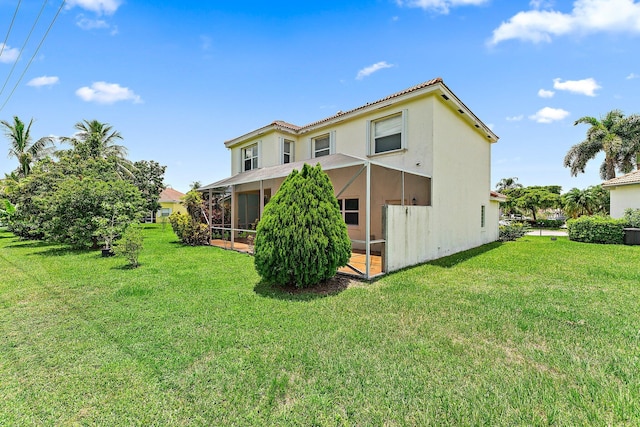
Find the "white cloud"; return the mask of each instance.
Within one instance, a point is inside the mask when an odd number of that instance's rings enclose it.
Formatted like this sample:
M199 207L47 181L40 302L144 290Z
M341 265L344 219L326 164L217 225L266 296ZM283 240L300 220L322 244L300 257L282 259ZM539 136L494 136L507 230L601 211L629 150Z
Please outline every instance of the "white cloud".
M621 32L640 33L640 4L632 0L575 0L571 13L564 13L552 10L539 10L535 7L547 6L545 2L535 1L531 3L535 10L519 12L494 30L490 43L494 45L506 40L515 39L534 42L550 42L553 36L560 36L573 33L584 34L599 32Z
M634 73L630 73L626 78L628 80L639 78L640 78L640 75Z
M542 98L550 98L554 96L555 92L549 90L541 89L538 92L538 96Z
M3 52L0 56L0 63L9 63L13 62L18 58L20 51L18 48L12 48L8 45L3 44L5 43L0 43L0 50Z
M506 120L511 122L520 121L525 117L522 115L518 115L516 116L506 117Z
M533 115L529 116L529 119L533 120L539 123L551 123L555 121L562 120L570 114L568 111L561 109L557 109L549 107L544 107Z
M27 83L28 86L37 87L48 86L56 84L59 82L59 78L56 76L40 76L42 77L37 77L31 80Z
M451 7L471 5L476 5L476 6L488 3L489 0L396 0L397 5L435 11L444 14L448 14Z
M389 64L385 61L382 61L366 67L357 72L356 80L360 80L382 69L394 67L394 64Z
M119 7L123 2L120 0L66 0L66 7L70 9L76 6L86 10L94 12L99 15L105 14L107 15L111 15L116 12Z
M596 96L595 91L601 87L593 78L589 78L581 80L574 80L576 81L568 80L562 82L560 78L557 78L553 80L554 82L554 88L558 90L563 90L568 91L572 93L585 95L588 96Z
M90 102L95 102L101 104L112 104L121 101L132 101L135 103L143 103L142 99L129 88L123 87L116 83L95 82L89 87L82 87L75 91L76 95L85 101Z
M105 20L99 19L92 19L88 18L81 14L77 17L76 22L77 26L84 30L101 29L109 28L110 26Z

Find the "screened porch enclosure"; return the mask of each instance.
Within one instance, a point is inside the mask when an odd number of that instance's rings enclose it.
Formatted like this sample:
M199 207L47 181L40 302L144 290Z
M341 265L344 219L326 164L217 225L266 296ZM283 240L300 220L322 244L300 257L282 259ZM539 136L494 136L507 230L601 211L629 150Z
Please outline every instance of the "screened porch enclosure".
M328 175L333 185L335 194L352 243L352 256L348 266L340 269L341 273L349 274L369 279L385 273L386 244L383 217L384 206L391 205L431 206L431 178L395 169L366 160L340 154L336 154L315 159ZM256 226L271 195L275 194L286 177L294 168L300 169L304 161L243 173L199 189L208 201L208 211L213 245L252 253ZM228 203L215 203L216 200L228 200ZM231 218L228 220L214 221L222 218Z

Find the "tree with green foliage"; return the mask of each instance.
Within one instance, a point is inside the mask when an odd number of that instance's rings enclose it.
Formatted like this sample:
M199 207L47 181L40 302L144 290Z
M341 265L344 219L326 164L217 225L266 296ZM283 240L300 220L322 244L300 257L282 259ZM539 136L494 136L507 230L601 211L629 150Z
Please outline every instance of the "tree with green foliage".
M577 218L583 215L608 214L609 210L609 192L599 185L589 187L583 190L574 188L562 195L562 202L565 213L572 218Z
M122 235L120 240L115 244L114 249L116 255L124 257L132 268L137 268L139 265L139 256L143 249L143 244L144 238L141 225L132 223L127 226Z
M26 126L16 115L12 124L6 121L0 121L0 123L5 129L5 134L9 142L9 157L14 157L18 160L19 164L17 171L19 177L25 177L29 174L34 163L50 154L50 149L53 145L53 137L43 137L35 141L32 140L31 133L31 127L33 123L33 118Z
M194 246L201 245L205 245L209 243L209 229L204 214L202 197L200 193L194 190L190 190L183 198L182 203L185 207L188 213L173 212L168 218L174 232L178 237L182 243Z
M6 199L2 199L0 203L0 226L3 226L9 223L16 212L16 208L10 201Z
M516 177L511 177L509 178L504 178L499 181L496 185L496 191L501 193L505 191L506 190L514 188L522 188L523 186L522 184L518 183L518 178Z
M531 213L534 221L537 220L537 212L542 209L554 208L560 206L561 202L560 194L561 190L561 186L530 186L528 187L507 189L502 192L508 197L508 202L517 207Z
M351 244L345 223L341 216L339 206L330 180L319 164L314 167L305 164L300 172L294 170L285 180L278 191L265 207L262 218L258 224L254 252L256 269L266 283L304 287L309 287L334 276L338 268L347 264L351 254Z
M118 176L123 177L133 177L133 165L131 161L127 159L127 149L122 145L117 144L116 142L123 139L122 135L110 125L96 120L84 120L73 125L78 132L73 137L61 137L60 140L70 144L74 153L84 159L106 159L113 158L116 162Z
M590 125L585 140L571 147L564 158L564 166L570 168L572 177L585 172L586 164L601 152L605 153L605 158L600 168L600 175L603 180L608 180L616 177L616 170L625 173L631 172L633 168L638 166L638 155L640 155L640 116L632 115L627 117L619 110L612 110L599 119L588 116L582 117L575 121L574 126L582 123Z
M144 201L138 189L132 184L123 180L104 181L93 177L85 177L81 179L72 177L60 182L55 192L43 197L43 202L46 207L45 214L48 219L43 225L45 237L49 240L70 245L75 248L97 248L104 243L108 235L117 238L129 224L140 220L144 211ZM107 230L111 226L113 230Z
M160 194L165 187L164 182L164 175L166 167L159 164L159 162L142 160L133 163L132 175L131 180L135 186L139 189L146 203L145 208L148 212L156 212L160 209L159 198Z

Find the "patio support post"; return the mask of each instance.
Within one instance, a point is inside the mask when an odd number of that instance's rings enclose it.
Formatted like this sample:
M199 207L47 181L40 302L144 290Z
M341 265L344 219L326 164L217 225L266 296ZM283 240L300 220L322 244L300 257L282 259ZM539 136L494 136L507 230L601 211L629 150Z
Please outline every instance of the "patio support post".
M233 251L234 247L234 242L235 226L234 228L235 220L235 215L236 207L235 209L236 200L235 185L231 185L231 207L230 230L230 238L231 246L230 246Z
M212 238L212 227L214 226L213 221L212 211L213 199L213 189L209 189L208 210L208 216L209 222L208 220L209 230L209 239L211 242Z
M365 240L366 252L365 250L366 258L365 262L366 266L365 273L366 279L370 279L370 269L371 253L370 242L371 238L370 233L370 219L371 197L371 165L369 161L367 161L366 166L366 180L365 213Z
M404 171L401 171L401 206L403 206L405 205L404 200L405 202L405 175Z
M261 180L260 183L260 189L259 212L259 221L262 217L262 215L264 208L264 191L263 180Z

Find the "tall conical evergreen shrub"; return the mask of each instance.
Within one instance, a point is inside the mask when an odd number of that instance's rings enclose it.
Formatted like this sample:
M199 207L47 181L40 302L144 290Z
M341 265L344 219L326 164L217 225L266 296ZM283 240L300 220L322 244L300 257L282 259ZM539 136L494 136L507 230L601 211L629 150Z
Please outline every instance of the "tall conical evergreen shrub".
M254 250L256 269L266 283L284 285L293 284L298 287L309 287L334 276L338 268L347 264L351 254L351 244L345 223L342 218L333 187L328 177L319 164L314 167L305 164L300 172L294 170L285 180L278 191L265 207L262 218L258 224Z

